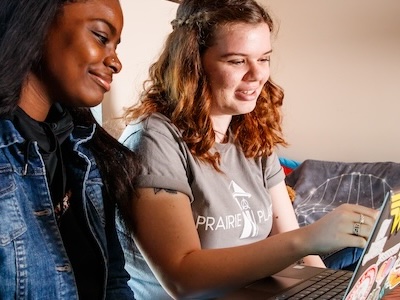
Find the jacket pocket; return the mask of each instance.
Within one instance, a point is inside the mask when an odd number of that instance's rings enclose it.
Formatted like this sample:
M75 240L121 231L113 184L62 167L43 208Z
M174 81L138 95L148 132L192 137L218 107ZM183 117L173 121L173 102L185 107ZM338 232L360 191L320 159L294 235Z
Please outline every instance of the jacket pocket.
M0 165L0 246L4 246L8 244L16 238L21 235L26 231L26 226L21 213L16 195L17 190L17 186L15 181L12 175L12 168L8 165Z

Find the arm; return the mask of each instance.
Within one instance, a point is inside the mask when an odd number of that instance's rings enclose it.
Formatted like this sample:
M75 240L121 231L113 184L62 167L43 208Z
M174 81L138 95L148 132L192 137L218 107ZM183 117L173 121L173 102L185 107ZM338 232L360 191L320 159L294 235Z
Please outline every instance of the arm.
M292 202L290 200L284 180L282 182L271 188L270 191L272 202L274 215L273 226L271 234L272 235L293 230L298 229L299 227L293 208ZM305 264L324 268L325 266L322 260L319 256L308 256L303 259Z
M193 219L190 202L187 196L178 192L161 190L150 188L142 188L138 190L139 200L133 204L133 209L137 223L137 233L135 237L135 241L164 288L174 297L179 298L201 296L199 295L215 296L230 289L238 288L255 280L274 274L292 263L309 254L317 254L346 246L363 247L373 223L374 210L368 208L350 205L345 205L311 225L296 230L274 235L264 240L243 246L220 249L202 249ZM362 236L351 236L353 222L357 222L360 211L366 216L366 222ZM279 222L279 228L284 225Z

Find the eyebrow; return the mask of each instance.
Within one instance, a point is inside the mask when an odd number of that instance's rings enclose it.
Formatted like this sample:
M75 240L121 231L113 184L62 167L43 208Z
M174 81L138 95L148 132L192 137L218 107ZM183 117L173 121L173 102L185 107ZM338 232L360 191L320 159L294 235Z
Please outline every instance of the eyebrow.
M238 53L234 52L229 52L231 53L227 53L223 55L222 56L222 57L237 56L246 56L248 55L243 53L237 52ZM272 49L262 54L263 55L267 55L272 53Z

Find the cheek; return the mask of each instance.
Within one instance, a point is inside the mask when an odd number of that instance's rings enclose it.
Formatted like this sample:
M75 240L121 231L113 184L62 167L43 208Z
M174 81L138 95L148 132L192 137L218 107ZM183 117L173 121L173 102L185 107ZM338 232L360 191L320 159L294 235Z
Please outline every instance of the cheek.
M78 47L80 45L72 45L72 44L63 49L62 55L58 55L58 59L51 59L56 64L54 67L56 72L63 75L64 80L69 82L67 84L86 84L84 80L87 80L87 76L91 65L95 64L97 60L96 59L97 52L91 48Z
M237 86L241 79L240 75L237 73L230 72L224 71L220 71L213 73L209 78L211 86L214 89L219 89L217 90L226 89L231 89Z
M84 47L80 48L77 49L77 52L79 52L82 59L82 60L88 62L86 63L95 62L100 62L102 58L102 51L95 45L86 43Z
M74 44L76 45L71 45L66 47L64 51L69 60L69 64L74 65L75 68L81 68L93 62L96 56L96 52L93 48L88 46L84 44Z
M268 68L268 69L265 73L264 80L263 81L264 85L268 80L270 77L271 72L270 74L270 68Z

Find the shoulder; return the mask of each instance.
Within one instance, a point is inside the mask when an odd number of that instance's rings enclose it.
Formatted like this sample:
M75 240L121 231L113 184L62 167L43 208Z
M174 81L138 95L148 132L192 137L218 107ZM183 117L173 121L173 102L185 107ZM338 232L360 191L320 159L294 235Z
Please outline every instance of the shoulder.
M132 122L126 126L119 139L121 143L128 146L132 146L144 137L156 137L163 136L164 138L176 140L181 140L181 134L179 129L171 122L169 118L159 113L154 113L149 116L143 119L136 121Z
M268 186L271 187L284 180L285 179L285 175L284 174L283 169L279 161L279 158L276 152L272 152L269 156L265 156L260 158L264 175L264 179L268 182Z

